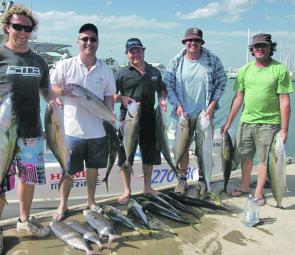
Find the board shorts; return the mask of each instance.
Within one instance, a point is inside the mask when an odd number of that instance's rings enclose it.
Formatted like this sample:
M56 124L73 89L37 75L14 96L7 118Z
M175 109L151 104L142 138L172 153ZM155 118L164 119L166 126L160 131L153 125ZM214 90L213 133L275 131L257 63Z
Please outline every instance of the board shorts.
M16 152L15 156L7 172L6 176L0 186L0 193L6 192L15 188L15 176L17 175L21 181L27 184L35 185L35 184L39 185L46 184L45 168L44 157L44 136L33 138L17 138Z

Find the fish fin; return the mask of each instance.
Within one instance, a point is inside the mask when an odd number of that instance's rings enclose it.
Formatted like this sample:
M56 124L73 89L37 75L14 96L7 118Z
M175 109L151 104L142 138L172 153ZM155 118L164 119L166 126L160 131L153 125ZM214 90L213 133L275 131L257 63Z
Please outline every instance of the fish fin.
M136 228L135 230L139 233L143 235L147 235L159 233L159 230L144 229L142 228Z
M68 178L69 179L73 182L74 180L73 176L67 173L63 174L61 179L60 180L59 184L58 185L58 190L60 190L60 188L64 180Z
M105 176L101 182L105 182L107 192L109 192L108 181L108 180Z
M7 205L8 203L4 194L3 192L1 195L0 193L0 203L4 205Z

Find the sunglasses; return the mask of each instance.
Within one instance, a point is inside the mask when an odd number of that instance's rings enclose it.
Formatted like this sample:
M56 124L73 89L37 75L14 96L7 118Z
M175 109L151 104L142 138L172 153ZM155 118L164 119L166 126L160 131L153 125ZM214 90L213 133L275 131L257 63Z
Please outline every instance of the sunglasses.
M31 33L33 31L33 27L32 26L24 25L16 23L11 23L11 25L14 30L19 32L23 30L28 33Z
M266 48L270 45L269 44L263 43L259 43L252 46L255 48Z
M94 37L83 37L78 39L84 42L88 42L90 39L90 42L93 42L91 43L99 41L98 40L98 38Z
M200 43L203 41L199 39L188 39L184 41L187 42L191 42L189 43L195 42L196 43Z

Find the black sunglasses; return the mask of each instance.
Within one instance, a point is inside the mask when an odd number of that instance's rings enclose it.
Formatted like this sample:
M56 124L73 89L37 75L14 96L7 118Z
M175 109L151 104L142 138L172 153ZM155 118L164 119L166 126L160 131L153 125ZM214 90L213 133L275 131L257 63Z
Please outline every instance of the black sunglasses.
M194 42L197 43L202 42L202 40L198 39L188 39L184 41L186 42L190 42L190 43Z
M78 39L84 42L88 42L90 39L90 42L97 42L98 40L98 38L94 37L83 37Z
M19 32L23 30L28 33L32 32L33 31L33 27L28 25L24 25L16 23L11 23L12 28L16 31L20 31Z

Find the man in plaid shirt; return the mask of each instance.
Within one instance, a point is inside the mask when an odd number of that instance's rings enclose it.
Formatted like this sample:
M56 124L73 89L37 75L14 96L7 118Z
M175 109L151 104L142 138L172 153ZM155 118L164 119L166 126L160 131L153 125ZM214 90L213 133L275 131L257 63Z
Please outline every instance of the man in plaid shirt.
M217 108L217 104L225 88L227 79L223 66L219 58L204 48L203 32L198 28L189 28L186 32L182 42L186 47L172 59L169 64L163 81L167 84L168 98L167 96L168 101L172 106L172 117L177 120L179 116L188 115L193 118L196 118L201 111L205 110L207 118L212 118L214 110ZM187 180L186 176L189 159L188 147L180 162L180 175L178 189L179 192L184 193L187 185Z

